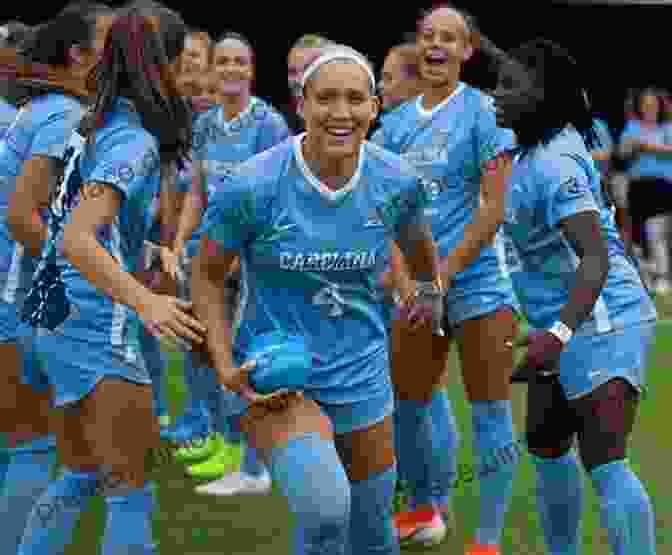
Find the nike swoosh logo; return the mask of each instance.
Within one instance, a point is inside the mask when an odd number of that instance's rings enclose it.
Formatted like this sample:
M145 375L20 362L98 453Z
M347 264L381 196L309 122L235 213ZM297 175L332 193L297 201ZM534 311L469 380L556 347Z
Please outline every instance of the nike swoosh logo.
M298 227L298 224L293 223L280 226L275 226L274 229L275 232L281 232L290 230L295 228Z

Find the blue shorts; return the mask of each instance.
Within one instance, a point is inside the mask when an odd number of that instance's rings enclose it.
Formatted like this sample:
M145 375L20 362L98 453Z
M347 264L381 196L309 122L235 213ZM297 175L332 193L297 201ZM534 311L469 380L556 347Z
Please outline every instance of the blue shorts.
M394 398L391 385L388 380L388 385L381 394L370 398L342 404L324 403L308 392L304 392L305 397L316 401L323 411L329 418L337 435L368 428L380 422L393 413L394 409ZM247 410L249 403L236 394L222 392L222 403L223 413L221 417L244 414Z
M560 382L567 398L571 400L587 395L601 385L616 378L621 378L627 381L640 392L644 390L646 382L645 375L648 356L655 340L656 322L651 321L637 324L600 334L576 334L562 353L560 359Z
M120 356L119 350L108 343L95 344L66 334L39 332L35 337L35 344L40 355L48 361L45 372L53 389L53 406L59 407L80 401L92 392L101 380L112 377L121 379L134 383L148 385L152 383L142 354L139 350L132 353L126 351L124 357Z
M457 275L447 292L445 299L445 318L449 326L453 327L465 321L491 314L505 307L517 310L518 305L510 279L506 277L497 263L489 261L485 263L479 263L477 267L470 267L462 273Z
M22 383L30 385L38 391L46 393L49 389L49 383L41 360L35 348L34 341L34 330L27 324L21 322L15 305L0 301L0 343L16 343L21 352L23 360L20 379Z

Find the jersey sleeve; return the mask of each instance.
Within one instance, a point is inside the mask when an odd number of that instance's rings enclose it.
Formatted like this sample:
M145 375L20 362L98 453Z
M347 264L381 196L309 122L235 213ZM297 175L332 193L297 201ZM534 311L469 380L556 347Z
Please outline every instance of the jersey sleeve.
M44 156L56 158L62 158L73 130L77 127L83 114L82 110L78 107L72 106L50 114L41 121L35 122L35 127L33 127L33 141L31 145L28 157L37 156ZM40 114L32 114L35 119L40 120Z
M493 97L482 95L476 123L476 134L478 162L481 169L484 164L506 150L512 149L515 145L515 140L513 132L509 129L501 128L497 126Z
M545 165L548 169L545 176L544 197L543 199L547 225L552 228L558 226L561 221L576 214L590 211L599 213L599 207L590 186L589 178L576 161L566 156L554 163Z
M610 151L613 147L613 139L610 131L607 125L604 121L600 120L595 120L595 131L599 140L600 145L598 146L598 150L605 150Z
M283 116L273 109L266 107L266 116L259 131L260 132L256 153L262 152L278 144L287 139L290 135L290 130Z
M147 132L133 129L123 129L97 143L93 168L86 178L88 182L98 182L108 184L120 192L124 198L129 198L133 192L143 187L150 176L160 174L159 156L156 142Z
M234 171L229 171L224 176L220 176L221 184L213 193L208 200L208 204L203 219L199 234L207 233L209 240L215 242L219 250L226 251L239 251L252 239L254 230L255 202L252 184L247 176L242 176Z

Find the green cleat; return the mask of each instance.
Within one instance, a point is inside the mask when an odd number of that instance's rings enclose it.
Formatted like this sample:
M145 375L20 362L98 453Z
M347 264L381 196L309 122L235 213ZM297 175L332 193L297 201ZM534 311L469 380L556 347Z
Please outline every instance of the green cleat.
M228 473L236 470L240 467L242 460L242 446L239 444L232 444L222 441L221 446L212 456L203 462L187 467L186 473L193 478L200 480L218 480Z
M189 442L187 446L181 447L175 450L174 455L175 461L182 464L192 464L206 460L215 454L222 446L224 441L220 434L212 434L205 438L198 438Z

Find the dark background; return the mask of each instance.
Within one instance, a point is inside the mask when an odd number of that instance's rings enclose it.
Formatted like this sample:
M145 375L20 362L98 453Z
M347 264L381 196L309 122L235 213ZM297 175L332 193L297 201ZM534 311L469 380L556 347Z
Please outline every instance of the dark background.
M467 9L477 17L481 29L504 50L531 38L542 37L557 41L568 48L586 70L594 109L607 119L616 132L622 124L623 101L626 88L651 85L672 88L672 6L616 3L556 2L545 0L525 0L517 2L502 0L456 1L455 6ZM167 4L180 12L188 24L202 28L215 37L227 29L242 32L256 46L257 66L257 94L277 105L286 102L286 54L293 41L304 33L320 33L335 41L346 43L366 53L379 69L389 47L401 41L403 34L414 29L419 9L429 3L383 1L324 0L275 2L268 0L226 2L222 0L168 0ZM37 23L57 12L64 2L32 1L22 15L13 10L20 2L9 0L0 7L1 20L17 18L28 23ZM480 86L489 86L490 76L481 71L475 59L464 78Z

